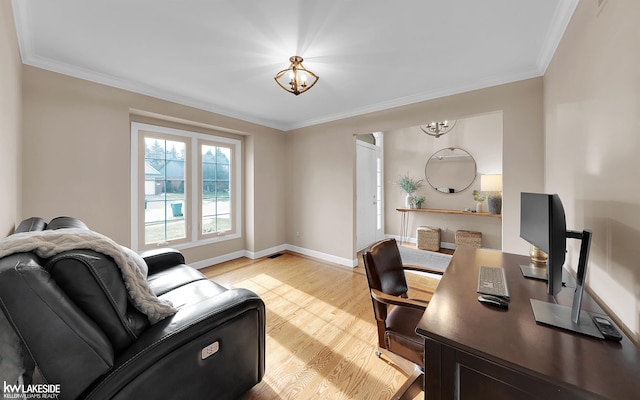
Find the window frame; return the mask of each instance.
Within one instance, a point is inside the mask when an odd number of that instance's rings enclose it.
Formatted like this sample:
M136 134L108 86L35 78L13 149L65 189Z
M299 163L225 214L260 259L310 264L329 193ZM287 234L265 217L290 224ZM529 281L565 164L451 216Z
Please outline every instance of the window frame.
M141 243L141 249L148 249L157 247L156 243L145 245L145 211L144 204L146 184L145 177L145 158L144 149L145 138L150 137L162 140L183 143L185 147L184 180L184 198L183 205L191 204L191 194L189 178L192 172L192 150L189 138L157 132L153 132L149 130L140 130L138 133L138 145L141 152L138 156L138 162L136 163L138 170L138 181L140 184L138 190L138 198L142 200L138 210L141 218L139 222L141 227L138 234L138 242ZM177 246L191 241L190 224L188 218L184 218L185 228L185 237L171 240L158 242L159 243L169 243L173 246ZM185 211L186 215L190 215L191 211ZM132 203L133 207L138 203Z
M193 131L182 128L176 128L132 121L131 128L131 248L138 250L145 250L168 246L178 249L190 248L235 239L242 237L242 141L238 139ZM145 158L144 149L144 138L150 136L168 140L183 141L187 142L186 153L185 195L186 217L186 238L149 244L145 244L144 197L144 162ZM202 164L201 145L212 145L231 148L230 173L230 190L232 195L230 207L231 221L231 229L223 232L202 233L203 210L202 205Z
M217 137L210 139L199 139L197 142L197 165L200 173L202 170L203 163L202 146L224 147L229 148L231 157L229 165L230 169L229 174L229 189L233 196L230 203L230 213L232 222L230 229L222 232L203 233L203 229L202 225L204 217L203 196L203 178L202 173L198 175L197 187L198 217L199 226L197 228L198 240L207 240L212 237L229 235L235 233L237 227L234 223L236 212L236 203L233 201L238 188L235 171L234 165L236 157L236 143L221 142Z

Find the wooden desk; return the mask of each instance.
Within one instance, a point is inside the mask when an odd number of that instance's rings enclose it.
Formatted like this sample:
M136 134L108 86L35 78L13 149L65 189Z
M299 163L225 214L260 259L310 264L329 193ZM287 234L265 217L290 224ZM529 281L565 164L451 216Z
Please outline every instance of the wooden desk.
M527 257L484 249L458 248L417 328L417 332L425 338L426 377L425 398L430 400L451 399L621 399L640 398L640 353L626 337L620 343L592 338L554 328L536 324L530 304L529 298L552 302L552 297L546 295L546 282L526 279L522 275L518 265L530 263ZM482 305L477 300L477 278L480 265L504 267L512 298L507 311ZM573 289L565 287L557 298L559 303L571 306ZM602 312L596 303L585 293L583 310Z

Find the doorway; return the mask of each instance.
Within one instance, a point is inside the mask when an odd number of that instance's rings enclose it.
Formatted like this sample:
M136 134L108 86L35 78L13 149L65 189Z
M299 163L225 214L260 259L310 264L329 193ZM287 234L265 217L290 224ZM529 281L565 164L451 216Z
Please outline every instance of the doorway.
M383 166L382 133L378 132L373 134L356 136L356 249L359 251L384 237L383 218Z

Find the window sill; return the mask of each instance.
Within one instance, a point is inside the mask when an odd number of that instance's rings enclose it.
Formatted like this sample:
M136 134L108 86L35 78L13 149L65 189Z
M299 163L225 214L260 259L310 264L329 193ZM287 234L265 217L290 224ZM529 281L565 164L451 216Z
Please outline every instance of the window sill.
M217 243L238 239L242 237L238 232L234 234L222 235L210 238L200 240L196 241L186 242L173 244L170 242L163 242L159 243L155 246L141 249L138 251L143 251L148 250L154 248L158 248L169 247L178 250L200 247Z

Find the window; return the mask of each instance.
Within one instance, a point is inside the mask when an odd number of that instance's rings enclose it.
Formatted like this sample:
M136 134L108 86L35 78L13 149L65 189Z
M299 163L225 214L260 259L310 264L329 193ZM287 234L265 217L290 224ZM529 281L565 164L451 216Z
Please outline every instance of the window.
M178 248L190 247L240 237L240 171L241 140L134 122L132 122L132 248L146 249L169 244Z
M144 149L144 244L151 244L181 241L187 239L187 226L184 205L188 198L185 191L187 187L187 162L189 158L187 151L188 145L187 141L183 139L173 138L158 134L149 133L148 135L143 135Z
M201 180L201 199L202 223L201 234L204 235L214 232L224 232L231 229L230 179L230 169L231 149L226 146L212 143L210 144L201 144L200 151L201 158L200 163L202 169Z

